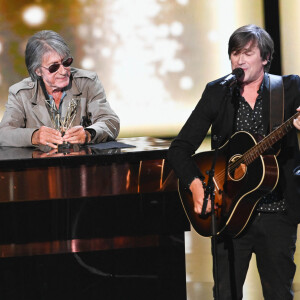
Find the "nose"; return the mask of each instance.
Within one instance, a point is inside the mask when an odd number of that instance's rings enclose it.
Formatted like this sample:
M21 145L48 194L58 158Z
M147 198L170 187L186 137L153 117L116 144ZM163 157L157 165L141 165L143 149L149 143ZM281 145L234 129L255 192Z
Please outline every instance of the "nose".
M60 74L65 75L67 72L66 68L61 64L60 65L58 71Z
M238 64L241 65L244 63L244 55L242 52L240 55L239 53L238 60Z

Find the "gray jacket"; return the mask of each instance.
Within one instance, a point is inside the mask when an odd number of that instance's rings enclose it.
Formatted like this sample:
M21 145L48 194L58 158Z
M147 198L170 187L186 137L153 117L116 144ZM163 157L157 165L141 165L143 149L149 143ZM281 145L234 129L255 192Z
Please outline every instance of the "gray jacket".
M45 97L40 86L37 81L33 82L29 77L13 85L9 89L9 94L5 112L0 125L0 146L4 146L25 147L32 146L31 140L33 132L42 126L53 127L45 101ZM107 101L104 89L96 73L79 69L72 68L71 71L73 78L71 82L71 87L67 90L62 105L62 117L65 116L69 102L73 99L79 100L76 116L72 126L80 125L83 117L90 117L91 125L87 127L95 130L96 134L91 142L97 143L115 139L118 136L120 124L118 117L112 109Z

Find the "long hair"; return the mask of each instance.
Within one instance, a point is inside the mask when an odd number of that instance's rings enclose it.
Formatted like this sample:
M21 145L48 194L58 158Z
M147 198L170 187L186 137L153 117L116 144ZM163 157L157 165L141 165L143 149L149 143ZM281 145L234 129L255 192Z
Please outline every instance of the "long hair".
M63 38L57 33L53 31L49 30L44 30L36 33L31 37L30 37L26 46L25 55L25 61L28 72L33 81L37 80L39 76L36 74L36 70L42 65L42 60L44 55L49 52L54 51L58 53L62 58L69 57L70 55L70 50Z

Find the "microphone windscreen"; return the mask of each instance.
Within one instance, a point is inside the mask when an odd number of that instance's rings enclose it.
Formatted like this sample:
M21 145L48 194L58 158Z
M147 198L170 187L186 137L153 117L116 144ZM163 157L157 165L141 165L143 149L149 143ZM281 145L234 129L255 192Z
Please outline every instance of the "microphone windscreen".
M241 78L244 74L244 70L241 68L237 68L233 70L232 73L232 74L236 76L236 80L237 79Z

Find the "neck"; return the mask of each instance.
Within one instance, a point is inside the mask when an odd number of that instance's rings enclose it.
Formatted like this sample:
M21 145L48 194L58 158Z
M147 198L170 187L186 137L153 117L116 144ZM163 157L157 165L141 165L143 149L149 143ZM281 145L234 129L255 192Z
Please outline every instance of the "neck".
M62 89L54 88L48 87L50 86L45 85L47 93L52 96L57 106L58 106L62 95Z
M249 82L242 83L240 89L242 96L245 92L249 91L253 91L257 92L258 91L260 87L264 77L264 73L262 73L256 80L248 83Z
M62 92L62 89L60 88L53 88L46 85L44 86L46 86L46 90L48 94L53 96L59 94L63 93Z

